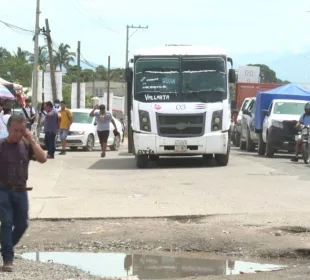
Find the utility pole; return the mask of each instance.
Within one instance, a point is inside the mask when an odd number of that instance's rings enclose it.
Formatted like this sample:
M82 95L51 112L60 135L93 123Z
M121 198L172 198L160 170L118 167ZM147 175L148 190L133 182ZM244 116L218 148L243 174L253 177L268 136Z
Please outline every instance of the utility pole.
M78 40L77 57L77 67L78 65L77 72L77 108L80 108L80 94L81 90L80 85L80 62L81 46L81 42L79 41Z
M110 106L110 56L108 56L108 68L107 83L107 110L108 112L110 108L109 104Z
M52 40L50 34L51 31L50 31L48 19L45 20L46 28L46 33L47 43L49 55L50 69L51 83L53 100L54 102L57 98L57 92L56 87L55 72L54 59L53 55Z
M148 29L148 26L140 26L142 25L137 26L131 25L132 26L127 25L126 28L127 29L126 32L126 55L125 68L128 68L129 66L129 62L128 58L129 52L129 40L130 38L133 34L130 36L129 35L129 29L136 29L136 31L139 29Z
M137 26L131 25L132 26L127 25L126 28L126 46L125 65L125 71L124 75L126 75L126 68L129 68L129 57L128 59L129 53L129 40L134 34L134 33L140 29L148 29L148 26L140 26L142 25ZM131 120L129 106L127 105L130 105L129 101L128 90L129 85L127 82L126 92L125 105L125 109L124 115L127 116L127 120L128 126L127 124L128 131L127 129L128 139L128 152L131 153L132 151L132 146L133 146L131 134L132 134L131 125ZM131 29L136 29L136 30L130 37L129 34L129 30Z
M34 47L34 60L33 75L33 79L32 98L32 104L34 108L37 108L38 104L38 65L39 45L39 39L40 29L39 25L40 9L40 0L37 0L36 9L36 17L35 28Z

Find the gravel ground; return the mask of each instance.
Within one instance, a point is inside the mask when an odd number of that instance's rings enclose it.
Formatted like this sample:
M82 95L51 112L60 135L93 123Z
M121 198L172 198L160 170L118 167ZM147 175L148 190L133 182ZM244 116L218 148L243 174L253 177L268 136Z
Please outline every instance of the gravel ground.
M216 258L260 262L265 262L277 264L289 264L289 268L284 271L252 275L233 276L232 279L310 279L310 270L307 263L309 252L310 236L308 228L284 228L282 222L273 222L270 218L250 216L251 225L241 216L227 217L210 217L195 219L184 218L180 219L130 219L108 220L91 220L83 221L79 220L57 221L32 221L28 231L16 249L16 253L21 254L25 252L45 251L58 252L64 251L81 252L117 252L155 254L160 255L202 258ZM14 273L0 273L0 279L14 280L21 279L41 280L56 279L104 279L90 276L89 274L67 266L49 263L44 263L22 260L18 258L15 263L16 268ZM230 279L224 276L211 276L202 278L211 279Z
M11 280L41 280L45 279L46 280L55 279L59 280L84 279L101 279L103 278L93 277L86 273L68 266L61 265L50 263L46 263L30 261L20 259L16 259L14 266L14 273L5 273L0 271L0 279Z

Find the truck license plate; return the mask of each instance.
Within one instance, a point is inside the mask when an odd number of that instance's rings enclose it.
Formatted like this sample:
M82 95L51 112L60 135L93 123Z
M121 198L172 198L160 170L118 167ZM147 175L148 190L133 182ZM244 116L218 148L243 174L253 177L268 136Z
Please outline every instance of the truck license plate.
M179 152L181 153L186 152L187 148L187 141L185 140L176 140L175 143L175 152Z

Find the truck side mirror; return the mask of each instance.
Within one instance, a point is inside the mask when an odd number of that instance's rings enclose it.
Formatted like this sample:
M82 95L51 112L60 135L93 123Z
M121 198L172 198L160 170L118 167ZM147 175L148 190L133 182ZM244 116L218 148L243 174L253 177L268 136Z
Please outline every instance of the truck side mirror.
M236 74L235 69L229 69L229 83L236 83Z
M241 112L245 115L251 115L251 112L247 109L245 109Z
M126 68L125 71L125 79L127 83L131 83L133 78L133 70L130 68Z
M263 115L267 116L271 115L269 113L269 110L265 109L263 110L262 111Z

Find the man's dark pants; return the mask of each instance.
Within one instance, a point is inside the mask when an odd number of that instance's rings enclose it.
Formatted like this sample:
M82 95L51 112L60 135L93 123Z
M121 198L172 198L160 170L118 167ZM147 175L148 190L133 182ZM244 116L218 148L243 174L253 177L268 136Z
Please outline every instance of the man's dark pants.
M53 156L54 156L56 149L56 133L48 132L46 132L45 135L45 145L48 152L48 155Z
M0 188L0 210L1 232L1 252L4 262L8 262L13 261L14 257L14 253L13 248L17 244L24 234L28 227L28 195L26 191L13 191L9 189L4 188Z

